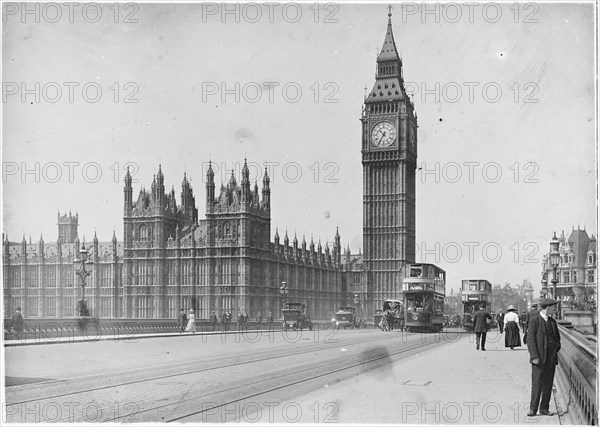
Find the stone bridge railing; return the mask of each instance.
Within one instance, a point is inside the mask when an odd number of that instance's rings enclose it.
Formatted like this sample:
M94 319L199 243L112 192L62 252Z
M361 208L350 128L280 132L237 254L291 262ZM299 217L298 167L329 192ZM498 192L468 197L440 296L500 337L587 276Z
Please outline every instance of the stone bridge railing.
M21 340L41 342L54 342L67 340L84 339L94 340L103 339L131 339L141 335L163 333L176 333L180 331L176 319L106 319L89 317L91 318L24 318ZM12 319L4 319L3 328L4 341L12 341L17 339L12 329ZM198 320L196 324L196 332L213 332L213 327L208 320ZM260 324L251 321L246 326L247 330L269 329L269 325L264 321ZM326 321L312 321L322 330L332 326ZM270 327L277 330L283 328L281 319L275 319ZM231 322L227 331L234 331L238 330L237 322ZM216 331L223 331L221 323L216 326Z
M596 390L597 355L596 342L588 340L587 336L567 327L559 326L561 337L561 349L559 353L559 364L556 372L555 383L557 387L556 399L559 412L561 416L561 424L590 425L597 425L598 421Z

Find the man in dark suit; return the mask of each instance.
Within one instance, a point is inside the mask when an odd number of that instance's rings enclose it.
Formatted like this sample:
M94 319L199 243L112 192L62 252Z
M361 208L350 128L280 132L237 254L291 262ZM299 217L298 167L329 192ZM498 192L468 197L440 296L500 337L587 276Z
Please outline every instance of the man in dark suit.
M21 312L21 307L17 307L16 312L13 316L12 319L12 327L14 334L15 338L20 340L22 338L23 326L23 318Z
M526 311L527 310L523 310L521 315L519 317L519 322L523 333L526 333L528 320L528 315Z
M187 316L184 309L182 308L178 316L178 324L180 328L179 332L181 333L185 330L187 323Z
M535 416L538 411L538 405L540 415L555 415L549 411L549 405L556 365L558 364L558 352L561 347L559 331L556 322L551 316L555 313L555 309L557 302L551 299L543 299L537 304L540 310L538 314L531 317L527 330L527 344L530 355L530 362L532 365L532 386L529 416Z
M500 332L500 334L502 334L504 329L504 316L505 316L502 309L499 309L499 311L496 318Z
M223 332L226 332L228 329L228 323L227 314L224 310L221 315L221 320L222 328Z
M212 331L214 331L217 329L218 323L218 319L216 314L215 311L212 311L210 318L210 322L212 327Z
M480 346L480 339L481 341L481 351L486 351L485 347L487 331L488 327L487 323L487 319L491 320L492 318L490 314L485 311L485 306L483 306L474 313L473 318L474 329L476 337L476 349L479 350Z

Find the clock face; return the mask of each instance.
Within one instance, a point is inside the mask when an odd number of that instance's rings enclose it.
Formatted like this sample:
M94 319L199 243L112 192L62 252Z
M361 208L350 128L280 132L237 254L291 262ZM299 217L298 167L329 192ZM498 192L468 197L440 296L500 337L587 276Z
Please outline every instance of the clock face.
M397 132L395 127L392 123L383 121L376 124L373 128L371 136L371 141L374 147L387 147L393 144L396 140L397 136Z

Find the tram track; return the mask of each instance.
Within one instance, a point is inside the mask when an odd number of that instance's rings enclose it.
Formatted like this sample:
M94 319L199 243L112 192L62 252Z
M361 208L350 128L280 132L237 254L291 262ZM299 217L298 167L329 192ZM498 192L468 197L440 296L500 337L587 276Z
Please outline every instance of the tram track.
M202 410L196 410L168 418L163 417L162 422L181 422L188 418L208 413L212 414L215 409L224 408L229 405L267 396L271 394L319 380L325 379L343 373L350 377L357 368L363 371L373 369L378 366L369 367L370 364L384 361L388 362L400 355L406 356L418 350L442 345L442 342L430 342L430 343L411 345L407 347L390 353L386 351L382 353L380 348L376 347L368 352L362 352L355 355L349 360L340 359L332 360L326 363L317 362L291 372L285 371L274 376L268 374L266 378L259 378L240 389L237 385L232 388L214 392L180 398L173 403L168 403L146 410L131 414L133 416L168 408L174 405L179 407L183 404L189 406L203 399L210 399L211 404L203 406ZM236 396L242 397L227 398L227 392L235 391ZM264 386L259 391L252 391L262 384ZM347 378L337 378L336 382ZM213 405L214 401L221 402Z
M419 344L390 353L381 354L377 349L371 357L366 358L364 353L359 354L355 359L344 366L335 368L327 371L327 367L340 366L340 360L333 361L325 365L313 366L279 377L280 380L290 377L291 380L279 385L273 386L253 394L247 394L240 398L224 401L220 404L207 407L200 410L170 418L164 421L167 422L183 421L187 418L193 417L205 413L210 413L216 409L227 407L229 405L246 401L285 389L290 388L313 381L327 378L359 368L364 370L365 366L371 364L382 361L386 361L394 356L405 355L419 349L441 345L441 342ZM294 378L301 374L306 374L312 371L318 371L308 376L303 376L298 379ZM199 397L187 398L186 402L193 401ZM251 385L256 385L263 381L258 381ZM327 372L318 373L323 370Z
M204 367L197 369L198 361L187 361L150 367L168 373L158 374L155 369L150 377L133 379L138 372L150 374L148 367L138 368L130 370L100 374L87 375L64 379L59 379L7 387L7 394L23 394L30 397L39 389L46 390L50 387L61 387L69 391L39 396L34 398L22 399L6 403L8 405L20 405L38 401L60 398L83 393L87 393L112 388L171 378L214 370L284 358L331 350L365 342L358 337L352 337L351 341L336 342L329 343L325 342L318 347L307 344L302 345L303 350L299 351L297 346L287 349L278 349L279 353L274 356L272 348L259 351L252 354L250 360L240 360L241 356L237 355L231 356L218 356L202 361ZM89 387L89 382L101 380L110 382L101 386ZM383 336L368 341L375 343L379 341L386 341L389 337ZM173 373L167 372L173 369L178 369Z
M198 370L196 362L182 362L164 366L162 370L174 369L178 371L157 376L155 371L147 373L147 377L114 382L104 375L105 385L86 388L86 377L71 382L60 380L58 385L69 391L33 397L28 386L21 386L30 398L15 401L6 405L18 405L59 401L68 397L74 397L81 402L96 402L98 412L110 415L100 421L142 421L137 417L143 417L143 421L154 421L168 422L177 421L211 412L218 408L238 402L271 394L277 391L333 376L350 372L354 369L365 368L386 358L396 357L428 347L442 344L444 340L426 343L402 343L403 348L382 355L346 354L341 361L336 350L356 345L375 348L384 342L395 344L388 333L365 341L364 336L346 337L338 343L315 346L310 344L304 345L300 352L297 346L287 349L265 349L248 356L215 357ZM278 369L274 372L261 373L259 364L265 363L272 367L278 363L285 364L285 358L296 357L304 358L312 353L315 362L296 368ZM128 401L126 415L114 410L114 394L125 397L129 395L138 397ZM218 377L218 372L224 372L225 381L218 381L214 390L208 390L203 379L210 375ZM237 376L245 374L244 368L254 369L254 373L241 386ZM90 421L81 417L75 419L63 417L54 421L70 422ZM141 389L148 397L139 399ZM114 373L113 377L122 379L122 375ZM110 388L112 396L103 395ZM199 402L203 402L201 410L197 410ZM145 372L148 367L135 370ZM166 392L174 387L176 392ZM168 381L178 379L174 384Z

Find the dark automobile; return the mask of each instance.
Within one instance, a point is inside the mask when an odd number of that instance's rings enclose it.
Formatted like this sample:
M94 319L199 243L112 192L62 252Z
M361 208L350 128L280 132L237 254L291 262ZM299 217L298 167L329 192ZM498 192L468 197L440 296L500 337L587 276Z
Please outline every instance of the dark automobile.
M357 316L355 307L341 306L332 320L334 323L337 329L343 328L345 329L349 327L352 329L360 327L360 322Z
M307 329L312 331L313 327L312 322L307 314L307 308L306 304L300 303L291 302L286 304L286 308L282 309L283 315L283 329L286 330L290 328L295 330L299 329L300 330Z

